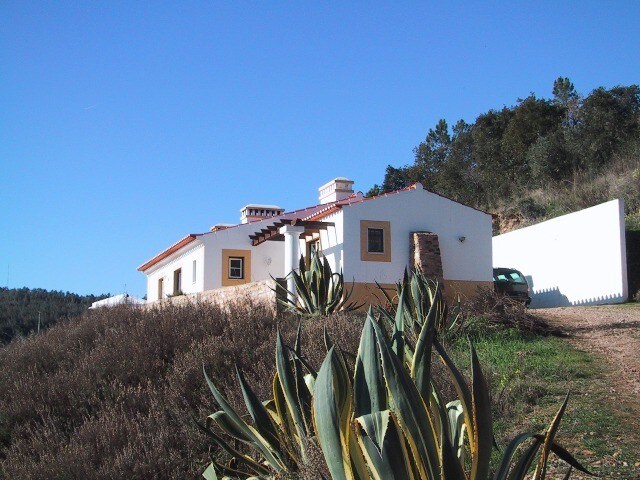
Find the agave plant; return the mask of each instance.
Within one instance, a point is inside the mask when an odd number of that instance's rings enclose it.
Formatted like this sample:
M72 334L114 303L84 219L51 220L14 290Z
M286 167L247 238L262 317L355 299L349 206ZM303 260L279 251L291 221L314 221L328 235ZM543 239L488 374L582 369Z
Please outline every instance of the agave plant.
M233 409L204 371L206 380L220 409L199 426L230 459L226 464L215 457L203 475L209 480L221 478L247 479L292 478L301 465L308 462L309 443L315 443L321 450L332 478L337 480L394 479L483 480L491 477L490 461L494 442L489 391L474 348L470 346L471 364L471 383L467 383L438 340L435 328L441 310L433 302L427 313L414 346L403 340L402 321L394 323L393 334L390 338L370 308L363 329L352 375L340 350L324 333L328 352L318 372L304 361L301 349L301 330L299 325L294 348L286 348L278 332L276 343L276 371L273 381L274 398L261 403L238 369L237 375L249 415L245 418ZM500 463L492 476L494 480L519 480L525 478L537 458L533 479L544 479L550 452L554 453L573 468L590 473L554 439L567 403L567 397L545 434L521 434L504 449ZM457 399L447 404L431 379L431 361L437 352L457 391ZM404 303L400 302L395 316L404 317ZM233 446L239 443L248 445L252 453ZM518 449L525 450L516 458Z
M345 289L344 275L340 273L334 273L327 259L315 251L311 256L308 269L303 256L300 257L299 268L297 272L293 269L289 274L294 278L295 292L288 291L285 287L280 286L276 289L283 289L287 294L284 299L279 299L280 303L288 310L298 314L307 315L326 315L340 311L345 312L359 308L363 305L348 301L353 292L354 283L348 293Z
M392 298L386 290L376 282L377 286L384 296L387 305L377 307L382 317L394 324L399 303L402 303L404 315L404 326L407 331L417 336L432 305L435 304L438 311L438 316L435 327L436 331L440 334L453 330L458 326L461 319L460 300L459 295L455 305L451 309L447 304L444 298L441 284L435 280L430 279L419 270L413 270L410 277L406 268L402 281L396 283L396 295Z

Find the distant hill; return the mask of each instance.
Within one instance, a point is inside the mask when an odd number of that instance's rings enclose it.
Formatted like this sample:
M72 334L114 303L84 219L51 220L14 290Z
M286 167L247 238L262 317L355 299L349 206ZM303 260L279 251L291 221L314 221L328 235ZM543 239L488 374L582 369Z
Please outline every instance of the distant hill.
M628 230L640 230L640 87L636 85L597 88L584 97L577 92L569 79L561 77L554 82L552 99L538 98L533 93L511 106L502 106L479 115L472 124L461 120L451 125L443 118L427 134L425 139L414 148L412 161L405 164L388 165L382 183L373 187L366 195L371 196L402 188L418 181L427 189L458 201L497 214L494 231L501 233L533 223L582 209L616 198L624 199Z
M40 329L46 328L61 319L79 315L88 309L93 302L109 296L107 295L82 295L66 292L24 288L12 289L0 287L0 345L10 342L15 336L25 336L37 331L40 318Z

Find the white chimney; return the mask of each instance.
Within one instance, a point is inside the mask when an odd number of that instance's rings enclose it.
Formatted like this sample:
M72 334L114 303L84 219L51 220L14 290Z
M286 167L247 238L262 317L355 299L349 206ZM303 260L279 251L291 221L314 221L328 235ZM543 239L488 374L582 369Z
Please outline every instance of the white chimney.
M285 211L281 207L273 205L249 204L241 209L241 223L245 224L249 222L282 215Z
M354 181L343 177L338 177L323 185L319 189L319 200L320 204L325 204L341 200L353 194L354 192L352 188Z

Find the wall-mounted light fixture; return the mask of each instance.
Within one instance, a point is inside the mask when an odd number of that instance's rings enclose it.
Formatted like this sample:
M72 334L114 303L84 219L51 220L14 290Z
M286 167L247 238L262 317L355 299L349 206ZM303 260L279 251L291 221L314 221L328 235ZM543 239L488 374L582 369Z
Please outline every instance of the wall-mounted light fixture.
M459 236L458 239L461 243L465 242L466 238L465 236Z

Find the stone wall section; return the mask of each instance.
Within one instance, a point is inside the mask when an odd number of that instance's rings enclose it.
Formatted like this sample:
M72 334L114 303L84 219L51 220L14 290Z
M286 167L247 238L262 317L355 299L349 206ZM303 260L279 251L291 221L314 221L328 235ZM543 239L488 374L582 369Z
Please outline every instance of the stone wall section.
M412 269L419 270L425 275L430 278L436 280L444 287L444 281L442 261L439 243L438 235L430 232L411 232L410 237L410 251L411 259L410 263Z
M190 303L195 303L206 302L215 303L222 306L229 306L240 301L247 300L253 303L264 304L268 306L275 314L277 311L276 292L273 290L277 284L273 280L269 279L235 286L224 287L207 291L184 295L176 296L160 301L149 302L146 307L151 308L162 305L182 305Z

